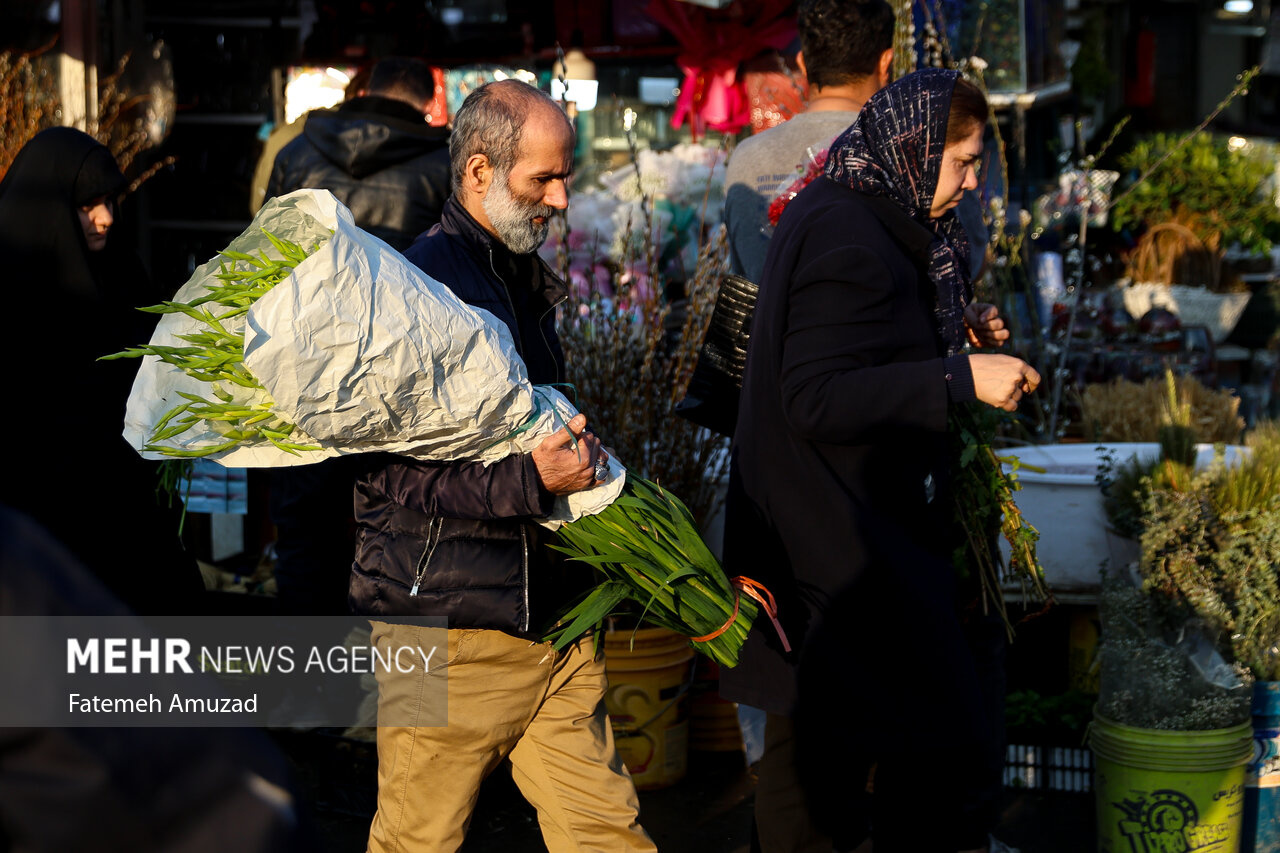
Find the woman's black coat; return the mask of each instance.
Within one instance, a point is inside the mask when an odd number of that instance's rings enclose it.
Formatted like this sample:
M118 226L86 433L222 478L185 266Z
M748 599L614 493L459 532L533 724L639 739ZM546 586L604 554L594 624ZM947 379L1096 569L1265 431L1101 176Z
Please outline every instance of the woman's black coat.
M924 273L932 233L887 199L868 196L819 177L787 206L771 245L756 307L733 454L724 551L727 572L764 582L778 597L780 616L794 652L785 654L767 618L757 619L738 666L721 674L723 695L772 712L804 716L805 707L847 703L848 720L857 735L883 739L925 724L937 707L921 707L919 685L938 690L954 725L974 733L984 726L976 675L957 611L952 504L948 486L950 443L947 431L948 395L972 396L966 355L945 358L934 316L935 288Z
M194 556L184 551L178 536L181 508L158 495L158 465L141 458L122 436L126 403L138 366L137 359L98 361L101 356L148 342L157 317L136 310L171 296L174 288L153 290L144 267L123 235L113 226L104 249L90 252L77 213L77 187L87 174L113 162L108 151L89 136L69 127L43 130L22 148L0 184L0 255L6 267L0 278L10 302L7 317L12 337L29 343L19 352L6 387L9 406L0 426L0 438L7 450L4 476L0 478L0 502L33 517L132 608L145 613L186 614L199 609L203 588ZM90 185L102 185L109 176L91 175Z

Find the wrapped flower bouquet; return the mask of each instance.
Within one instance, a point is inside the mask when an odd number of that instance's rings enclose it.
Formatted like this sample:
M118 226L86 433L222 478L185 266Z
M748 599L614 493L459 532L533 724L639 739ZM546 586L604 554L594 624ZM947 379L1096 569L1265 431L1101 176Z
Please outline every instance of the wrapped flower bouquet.
M305 464L341 454L388 452L437 461L495 461L513 453L528 452L570 420L577 410L557 388L532 385L505 323L461 301L448 287L424 274L384 242L356 227L348 210L326 191L302 190L270 201L222 254L199 268L171 301L148 309L163 315L150 342L115 355L143 358L126 410L124 437L146 458L205 456L230 467L268 467ZM608 478L598 486L560 499L546 526L561 530L562 550L599 568L608 578L567 616L551 635L559 646L574 640L629 598L645 609L651 620L689 635L695 647L732 666L760 603L769 599L744 580L730 581L702 543L687 511L674 497L639 479L628 484L624 466L610 458Z

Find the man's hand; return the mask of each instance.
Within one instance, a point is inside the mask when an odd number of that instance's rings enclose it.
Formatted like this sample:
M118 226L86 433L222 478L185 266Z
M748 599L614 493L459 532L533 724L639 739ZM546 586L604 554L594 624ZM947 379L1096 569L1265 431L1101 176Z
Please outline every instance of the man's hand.
M999 347L1012 336L1000 317L996 306L988 303L973 302L966 306L964 313L964 321L969 342L977 347Z
M546 438L531 454L544 488L555 495L566 495L593 487L597 482L595 475L596 460L604 461L609 459L598 438L586 430L587 418L580 413L570 420L566 427Z
M975 391L978 399L992 406L1009 412L1015 411L1022 396L1035 390L1041 379L1037 371L1020 359L1011 356L990 354L977 354L968 356L973 378Z

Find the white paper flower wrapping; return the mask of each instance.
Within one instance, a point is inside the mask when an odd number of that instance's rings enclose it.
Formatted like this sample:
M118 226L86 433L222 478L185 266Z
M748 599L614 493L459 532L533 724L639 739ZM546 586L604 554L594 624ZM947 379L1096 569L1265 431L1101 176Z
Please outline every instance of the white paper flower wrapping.
M262 230L307 247L324 238L328 241L258 301L231 331L245 331L245 366L271 395L273 413L298 427L289 440L322 447L295 455L267 443L241 445L211 458L228 467L273 467L306 464L337 455L383 451L436 461L473 460L488 462L532 449L577 413L572 404L555 388L532 385L506 325L487 312L467 305L443 284L425 275L388 244L356 227L349 211L325 190L303 190L269 201L229 249L252 253L270 247ZM182 400L177 391L207 395L209 386L150 355L143 360L128 403L123 436L147 458L164 458L160 453L143 450L157 421ZM620 493L625 469L612 459L607 483L558 501L553 524L599 511ZM163 315L151 344L181 345L175 336L197 330L199 322L181 313ZM198 269L173 299L185 302L202 295L221 267L216 257ZM187 448L219 444L224 440L215 430L195 428L164 443ZM261 401L261 392L233 386L225 389L245 400Z

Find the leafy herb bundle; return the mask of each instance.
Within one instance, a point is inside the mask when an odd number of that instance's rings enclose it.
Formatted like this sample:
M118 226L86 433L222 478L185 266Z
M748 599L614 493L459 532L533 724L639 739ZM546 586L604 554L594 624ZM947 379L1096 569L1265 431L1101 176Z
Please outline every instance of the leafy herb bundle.
M1012 494L1020 488L1016 475L1021 462L1015 457L999 457L992 447L995 431L995 415L973 404L952 408L949 429L956 447L958 461L954 473L957 522L966 539L956 552L955 561L961 572L978 577L984 613L993 607L1001 616L1011 638L1013 632L1004 597L1002 582L1017 580L1039 601L1049 600L1050 595L1036 551L1039 533L1022 515ZM1009 544L1011 552L1008 566L1003 571L992 541L997 529ZM1013 469L1006 474L1004 464Z

